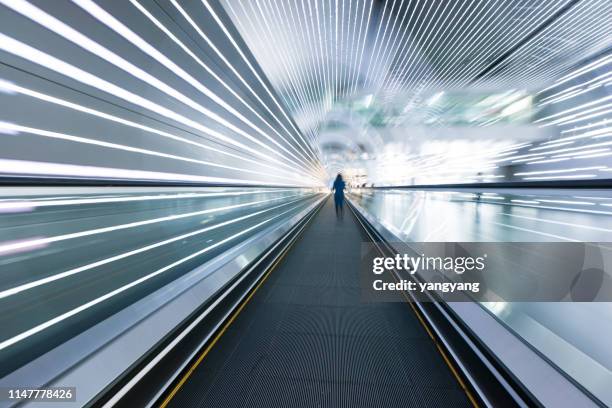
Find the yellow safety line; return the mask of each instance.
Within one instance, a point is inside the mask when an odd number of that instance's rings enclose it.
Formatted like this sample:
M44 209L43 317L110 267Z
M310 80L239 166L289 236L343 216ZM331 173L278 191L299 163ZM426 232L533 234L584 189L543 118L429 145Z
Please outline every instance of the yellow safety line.
M211 350L244 308L271 273L283 259L298 239L296 238L284 251L281 255L268 270L260 281L237 309L235 309L231 316L207 347L203 351L198 358L175 386L169 394L160 405L160 408L166 408L169 403L197 368ZM315 211L318 211L325 203L324 201L321 206ZM314 218L314 214L309 220L308 223ZM305 228L307 224L302 227Z
M475 408L479 408L479 405L469 389L465 384L461 377L454 367L446 353L430 329L428 324L424 320L421 315L407 295L403 290L401 293L407 303L411 308L419 321L435 345L438 351L463 390L466 394L469 400ZM397 276L389 271L396 282L399 282ZM355 212L351 207L351 212ZM369 233L367 234L373 238ZM356 217L358 221L360 219ZM359 221L363 225L364 224Z
M472 404L475 408L479 408L479 405L469 389L465 384L461 377L454 367L446 353L429 327L422 317L420 312L416 308L405 292L401 290L401 293L421 324L424 328L431 339L434 343L438 351L454 376ZM397 276L389 271L395 280L397 283L398 281Z

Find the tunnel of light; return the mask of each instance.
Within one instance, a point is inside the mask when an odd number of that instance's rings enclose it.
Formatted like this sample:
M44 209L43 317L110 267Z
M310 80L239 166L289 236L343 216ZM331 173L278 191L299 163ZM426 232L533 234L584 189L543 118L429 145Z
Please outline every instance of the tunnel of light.
M35 358L132 305L132 293L152 293L182 279L195 279L199 267L253 240L265 241L263 232L290 225L318 204L339 172L346 178L353 208L368 214L400 241L512 241L609 242L611 230L612 200L608 190L520 191L477 190L492 185L606 186L612 177L612 7L608 0L556 0L442 1L420 0L125 0L0 0L0 267L0 312L35 298L36 319L19 325L6 313L6 330L0 337L0 377L13 375L30 360L22 350L35 350ZM597 340L587 352L577 346L582 372L568 362L565 342L550 352L541 333L525 340L599 401L612 404L612 395L594 377L612 364ZM52 303L61 286L117 272L117 280L63 304ZM545 306L515 306L502 300L483 306L501 320L515 313L531 313L541 331L552 314ZM609 309L598 304L570 310L568 316L609 316ZM437 186L448 190L418 190Z

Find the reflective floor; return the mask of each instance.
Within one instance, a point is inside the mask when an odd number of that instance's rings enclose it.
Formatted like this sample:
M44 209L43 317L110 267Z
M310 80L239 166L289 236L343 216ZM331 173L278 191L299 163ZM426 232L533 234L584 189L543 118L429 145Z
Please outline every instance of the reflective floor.
M603 190L575 190L571 193L561 190L551 190L544 193L515 190L510 194L499 191L476 192L443 190L437 191L389 190L356 190L351 193L359 199L362 206L376 215L379 220L395 234L405 240L422 242L426 241L491 242L539 242L566 241L607 242L612 241L612 192Z
M378 221L403 241L428 242L544 242L567 241L612 242L612 192L604 190L543 190L453 191L449 190L429 191L363 189L351 191L351 198L376 217ZM612 391L607 384L612 383L612 353L609 340L612 336L612 303L601 303L494 302L483 305L509 328L601 400L612 403Z
M307 207L316 197L311 191L295 189L280 190L252 189L248 190L211 188L205 189L121 189L63 188L61 196L48 189L5 189L0 200L0 325L0 376L59 344L260 231L285 220Z

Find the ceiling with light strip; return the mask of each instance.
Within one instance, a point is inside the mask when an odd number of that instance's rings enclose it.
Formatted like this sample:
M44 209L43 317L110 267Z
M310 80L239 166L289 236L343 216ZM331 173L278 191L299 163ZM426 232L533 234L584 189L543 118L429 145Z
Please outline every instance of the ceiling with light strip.
M461 156L477 150L485 157L509 151L531 142L558 136L554 131L538 131L529 125L539 111L539 92L585 60L606 50L611 45L610 2L597 0L488 1L350 0L223 0L222 4L303 132L322 147L325 164L331 173L352 168L365 179L387 182L389 171L405 173L390 183L412 184L424 170L413 162L438 155L436 167L446 167L447 153L455 151ZM422 180L418 183L462 181L441 175ZM478 127L502 128L498 137L492 137ZM470 177L488 172L484 161L482 169L473 166Z
M612 96L612 43L611 4L609 0L480 0L444 1L422 0L133 0L0 0L0 178L64 179L229 185L302 186L327 185L336 172L343 172L353 185L410 185L609 178L612 173Z

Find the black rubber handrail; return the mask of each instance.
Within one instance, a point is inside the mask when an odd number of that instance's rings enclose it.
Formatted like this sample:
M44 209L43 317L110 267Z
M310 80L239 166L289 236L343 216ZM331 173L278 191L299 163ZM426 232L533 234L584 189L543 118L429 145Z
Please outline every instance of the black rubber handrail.
M54 187L58 186L75 187L199 187L277 188L317 188L321 186L276 185L239 183L207 183L136 179L106 179L65 177L4 176L0 175L0 186L12 186L16 187L23 186L41 187L45 186ZM532 181L528 182L518 181L482 183L429 184L411 185L376 186L362 187L366 189L409 189L414 190L460 188L485 189L493 188L497 189L526 188L545 188L549 189L558 188L597 189L612 189L612 179L594 179L592 180L567 180L545 181Z
M436 335L441 342L437 343L442 347L455 359L454 363L483 406L501 406L538 407L542 406L532 394L514 377L497 357L490 352L443 301L438 301L430 303L418 302L413 298L412 303L417 306L418 312L424 315L424 322L430 326L430 331ZM378 245L380 251L386 255L395 253L394 249L367 219L349 202L349 206L362 226Z
M529 189L533 188L542 189L540 188L550 189L559 188L564 189L568 188L583 189L607 189L612 188L612 179L595 179L591 180L567 180L545 181L532 181L528 182L522 181L495 182L485 183L467 183L445 184L400 185L394 186L385 186L363 187L374 189L410 189L414 190L433 189L464 188L481 189L487 189L492 188L496 189L525 188Z
M185 369L179 367L182 360L189 364L199 351L207 346L210 340L232 313L271 267L301 234L305 227L325 203L328 198L323 198L299 221L260 256L245 267L243 271L228 282L211 298L205 302L157 345L152 349L147 351L140 361L128 370L118 379L89 402L88 406L103 406L119 392L123 394L117 406L145 406L156 405L159 398L164 396L167 389L172 387L178 376ZM128 389L124 388L134 376L138 375L148 363L160 353L180 333L188 328L191 323L215 303L219 303L207 315L205 319L161 360L134 385Z
M4 176L0 175L0 186L23 187L201 187L225 187L248 188L312 188L307 186L285 185L275 185L240 183L204 183L175 181L126 179L111 179L59 177Z

